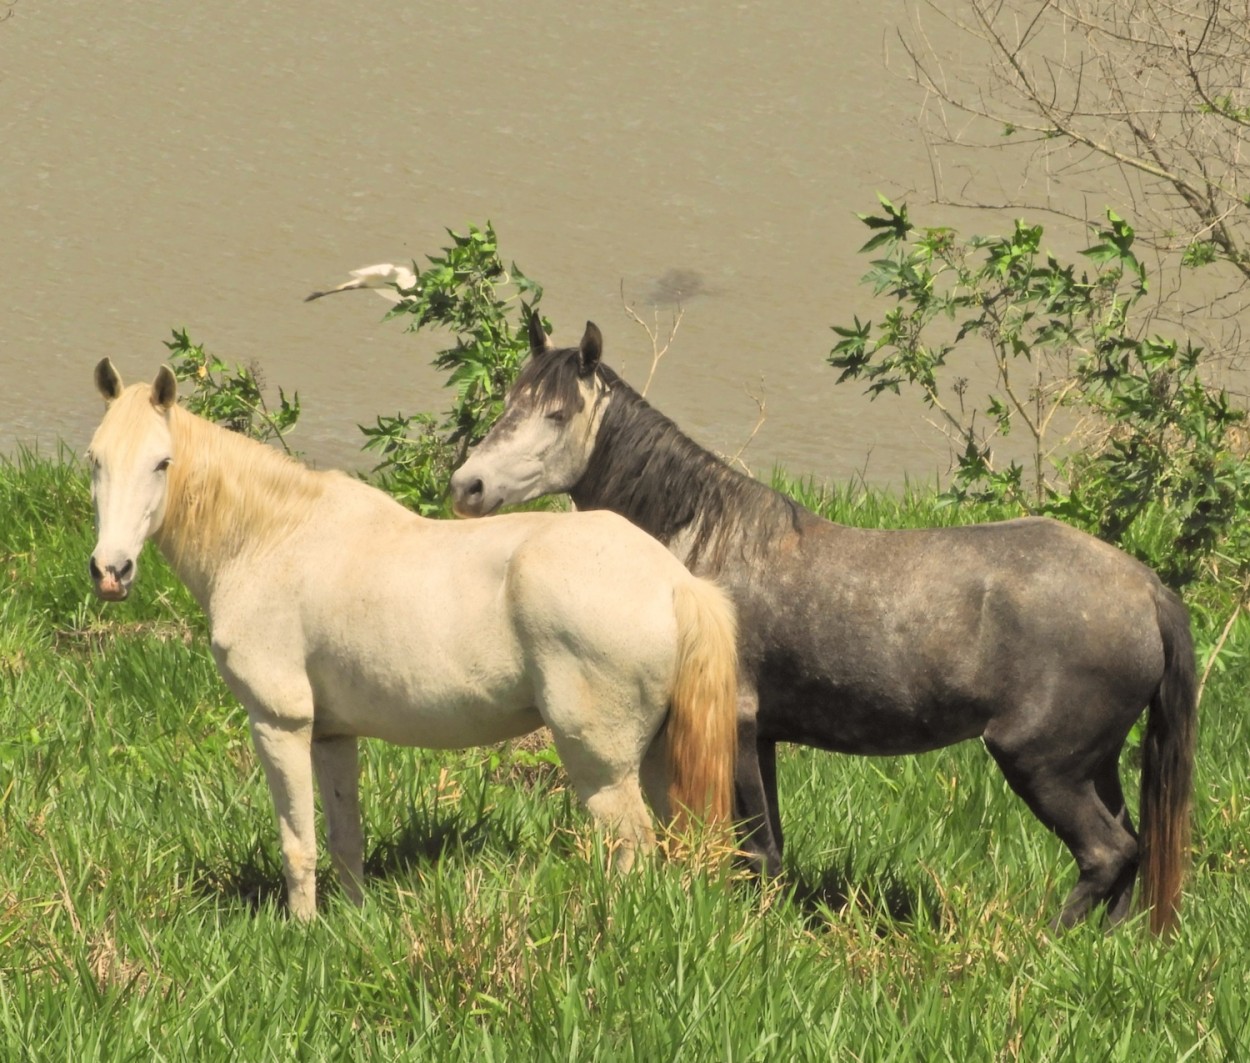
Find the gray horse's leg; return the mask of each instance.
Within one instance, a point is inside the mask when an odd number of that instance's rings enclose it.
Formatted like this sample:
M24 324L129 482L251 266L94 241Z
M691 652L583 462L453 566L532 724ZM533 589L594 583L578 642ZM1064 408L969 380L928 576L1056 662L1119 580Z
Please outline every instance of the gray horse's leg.
M1109 902L1117 919L1124 914L1137 862L1137 840L1123 822L1107 807L1087 769L1082 770L1075 755L1063 761L1026 743L1017 748L1011 734L996 734L991 727L984 736L986 746L998 762L1008 782L1045 826L1055 833L1071 851L1079 867L1078 878L1052 925L1057 929L1068 928L1085 918L1096 904ZM1088 759L1089 750L1080 751Z
M777 876L781 870L782 837L777 806L775 759L775 742L759 740L756 716L758 700L754 692L740 687L738 727L738 753L734 779L735 816L740 822L742 847L753 870L771 876Z
M1114 754L1105 760L1094 777L1095 788L1099 798L1108 811L1135 841L1138 836L1128 811L1122 790L1119 772L1119 749ZM1135 853L1133 858L1113 884L1107 898L1108 921L1112 926L1121 921L1130 913L1132 897L1139 866L1139 853Z
M776 741L760 739L757 743L757 756L773 844L777 854L778 872L780 868L780 861L784 848L784 839L780 816L776 771Z

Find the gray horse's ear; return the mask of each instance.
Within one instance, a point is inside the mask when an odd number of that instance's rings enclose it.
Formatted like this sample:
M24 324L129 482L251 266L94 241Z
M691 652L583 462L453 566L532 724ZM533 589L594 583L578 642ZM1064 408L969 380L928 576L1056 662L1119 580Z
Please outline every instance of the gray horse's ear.
M584 377L594 372L601 358L603 342L601 332L593 322L588 321L583 337L579 346L579 375Z
M122 393L122 382L119 374L108 357L104 357L96 366L94 372L95 385L106 401L110 403Z
M531 354L536 355L552 348L552 344L550 338L543 328L540 314L535 310L529 315L528 324L528 335Z
M177 381L172 371L167 365L162 365L158 370L152 386L151 400L153 405L162 411L167 410L175 404L177 397Z

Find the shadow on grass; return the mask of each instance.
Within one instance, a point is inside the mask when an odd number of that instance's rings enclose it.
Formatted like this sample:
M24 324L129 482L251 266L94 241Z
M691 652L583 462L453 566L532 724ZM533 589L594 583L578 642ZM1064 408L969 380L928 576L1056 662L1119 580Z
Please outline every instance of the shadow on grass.
M446 815L431 815L421 810L398 831L378 841L365 858L365 879L387 878L427 865L437 863L445 857L472 857L489 847L512 853L519 845L518 837L500 830L501 825L491 812L480 809L472 812L458 810Z
M872 925L878 937L886 937L904 927L925 925L938 930L942 922L940 898L932 883L924 879L913 881L906 879L890 868L855 871L847 861L820 869L813 876L787 866L784 879L789 898L801 913L808 929L817 930L835 927L841 917L853 907L861 919Z
M364 858L365 881L391 878L448 858L472 858L487 848L508 856L520 851L519 830L507 830L490 811L479 810L434 816L420 810L402 828L377 842ZM268 909L286 909L285 876L276 856L271 856L258 841L252 852L234 866L211 865L197 859L191 871L194 892L202 896L241 902L253 915ZM319 869L316 877L319 903L339 888L336 874L328 867L323 836L319 836Z
M285 881L280 867L263 852L256 849L240 862L232 866L221 863L211 865L197 858L191 870L193 892L204 897L240 901L253 915L267 909L286 909ZM318 875L318 889L322 886Z

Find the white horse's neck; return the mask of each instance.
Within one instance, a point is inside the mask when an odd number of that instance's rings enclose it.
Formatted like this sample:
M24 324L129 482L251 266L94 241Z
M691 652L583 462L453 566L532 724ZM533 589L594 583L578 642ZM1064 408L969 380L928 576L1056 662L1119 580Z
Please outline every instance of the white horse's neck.
M322 476L265 445L222 428L177 406L170 410L169 422L173 443L165 516L153 539L183 581L206 609L219 573L242 556L257 556L274 548L308 518L323 489Z

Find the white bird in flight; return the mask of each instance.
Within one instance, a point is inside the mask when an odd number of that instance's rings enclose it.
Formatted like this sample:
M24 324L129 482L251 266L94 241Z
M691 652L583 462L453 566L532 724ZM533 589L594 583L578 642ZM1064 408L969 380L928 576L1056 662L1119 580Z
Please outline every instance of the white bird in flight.
M305 302L338 292L360 289L373 289L380 296L391 303L398 304L406 300L397 289L413 289L417 283L417 277L411 269L405 266L388 263L380 263L349 271L352 279L336 287L322 291L315 291L306 297Z

